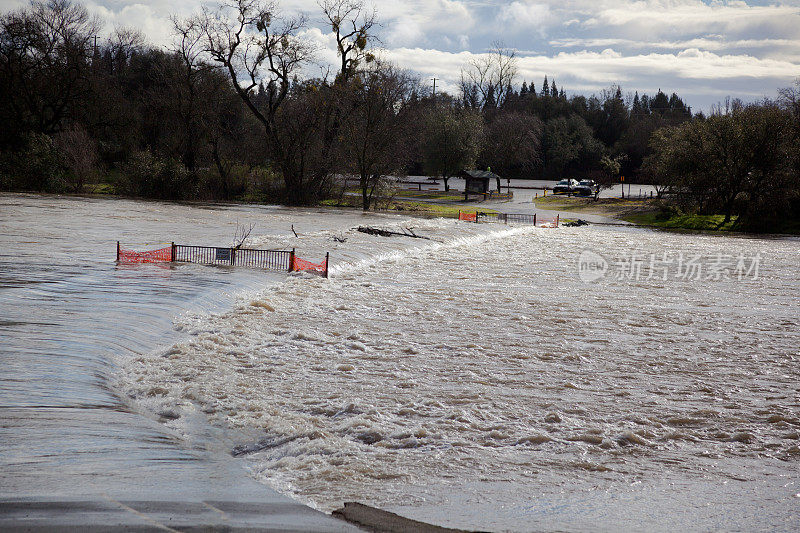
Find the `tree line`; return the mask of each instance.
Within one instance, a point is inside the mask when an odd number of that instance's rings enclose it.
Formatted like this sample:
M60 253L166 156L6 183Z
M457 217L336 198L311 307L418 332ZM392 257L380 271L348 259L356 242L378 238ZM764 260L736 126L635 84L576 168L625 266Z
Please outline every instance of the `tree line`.
M448 179L464 169L489 168L507 178L592 178L608 186L624 175L628 181L658 184L659 192L670 193L682 209L750 217L770 206L785 214L797 214L798 164L798 91L786 88L779 100L746 105L736 101L706 116L694 113L677 94L627 95L616 85L598 95L568 95L553 78L519 83L515 52L498 45L464 65L458 94L430 93L415 76L381 60L375 51L377 18L360 0L319 0L319 11L336 45L339 61L320 76L307 75L316 62L314 46L300 36L307 22L304 16L284 16L273 0L231 0L185 19L173 18L174 44L166 49L148 46L136 30L118 29L107 39L96 38L104 24L71 0L45 0L2 16L0 25L0 117L0 189L80 193L100 182L118 194L165 199L249 199L307 206L337 193L338 175L357 175L362 205L367 210L385 191L388 176L430 174Z

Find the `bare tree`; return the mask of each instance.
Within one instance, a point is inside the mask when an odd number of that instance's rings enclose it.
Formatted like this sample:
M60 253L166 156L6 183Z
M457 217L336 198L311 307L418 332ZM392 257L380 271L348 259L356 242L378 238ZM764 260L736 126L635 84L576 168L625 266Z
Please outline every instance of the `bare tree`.
M82 193L86 184L93 176L97 170L99 159L95 142L79 124L72 128L58 133L54 137L54 141L64 159L63 163L69 171L70 180L73 192Z
M137 29L128 27L117 27L108 39L110 53L114 58L121 57L127 60L135 53L140 53L145 47L145 39L141 32Z
M349 93L352 110L342 128L342 148L348 155L349 169L359 175L363 209L368 210L376 198L387 175L399 171L404 167L409 152L407 131L411 123L406 116L409 97L416 83L408 74L389 65L377 63L373 68L359 72L356 76L354 86Z
M370 63L375 59L368 46L377 40L372 30L376 23L377 15L374 9L370 11L365 6L363 0L322 0L317 3L322 11L335 36L337 48L337 54L340 59L340 70L337 77L337 81L346 82L351 78L362 63Z
M482 107L499 107L503 104L517 74L517 62L515 50L505 47L501 42L495 42L487 54L478 55L469 60L467 67L461 70L461 89L464 101L478 101Z
M85 7L67 0L49 0L45 2L33 1L29 8L8 14L0 18L0 72L4 93L16 96L3 104L12 107L10 114L14 123L26 125L34 131L50 134L61 130L85 88L85 81L88 70L88 59L91 55L91 41L101 26L99 19L90 16Z
M237 222L237 223L233 241L233 248L238 250L243 246L249 237L255 227L255 223L250 223L248 227L241 225Z
M203 51L226 71L236 92L263 128L273 158L279 166L283 176L289 203L298 204L306 203L316 184L308 182L308 172L292 153L295 149L294 139L283 137L278 113L288 96L292 80L301 67L310 60L314 50L310 44L298 38L297 33L305 26L305 17L281 18L277 2L269 0L232 0L223 3L214 11L204 8L201 14L178 25L180 31L198 31L201 37ZM263 82L268 88L262 105L255 102L255 89Z

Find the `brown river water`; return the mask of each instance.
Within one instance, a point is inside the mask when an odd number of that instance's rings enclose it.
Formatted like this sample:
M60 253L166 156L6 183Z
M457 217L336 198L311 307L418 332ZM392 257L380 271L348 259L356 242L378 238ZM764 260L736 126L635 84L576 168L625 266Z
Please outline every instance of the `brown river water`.
M133 484L142 464L180 462L189 456L200 470L217 455L236 458L242 473L317 508L330 511L346 501L359 501L446 526L493 530L796 530L800 520L800 240L666 233L634 228L589 227L548 229L341 212L260 207L180 206L159 203L0 195L0 415L3 419L3 495L67 492L74 481L91 473L88 490L102 490L124 479ZM331 279L196 265L115 265L115 240L145 249L167 242L229 246L238 223L256 223L249 245L259 248L293 248L310 261L331 253ZM396 230L406 226L431 240L375 237L354 231L364 223ZM120 453L113 442L137 443ZM53 411L70 413L53 422Z

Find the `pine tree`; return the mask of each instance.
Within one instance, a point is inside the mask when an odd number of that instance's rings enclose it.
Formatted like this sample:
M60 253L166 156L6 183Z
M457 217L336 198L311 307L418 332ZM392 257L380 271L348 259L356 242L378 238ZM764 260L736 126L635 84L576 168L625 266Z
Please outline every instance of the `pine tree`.
M554 98L558 96L558 91L554 79L551 84L551 89L550 93Z
M669 110L669 100L665 94L659 89L656 95L650 102L650 108L653 113L657 113L663 116L666 111Z
M642 114L642 111L640 99L638 93L636 90L632 105L631 114L634 115L638 115Z
M549 86L547 78L547 76L545 75L543 84L542 93L543 96L549 96Z
M514 104L517 96L513 89L513 87L509 84L507 88L505 96L503 100L503 106L508 106Z
M533 82L532 81L529 87L529 93L534 97L538 96L537 95L535 88L535 86Z
M519 93L519 94L521 98L523 98L527 95L528 91L528 87L526 82L524 80Z
M497 107L497 104L495 96L494 86L490 86L487 92L487 95L484 104L484 109L493 109Z

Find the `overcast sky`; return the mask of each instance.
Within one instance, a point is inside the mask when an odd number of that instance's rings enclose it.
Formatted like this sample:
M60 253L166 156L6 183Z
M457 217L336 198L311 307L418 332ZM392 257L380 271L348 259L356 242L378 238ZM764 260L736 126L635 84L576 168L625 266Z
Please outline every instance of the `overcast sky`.
M777 1L623 0L612 1L600 0L372 0L382 26L378 31L384 46L383 57L416 72L425 81L433 77L441 79L436 85L455 92L459 72L471 55L483 53L497 40L518 51L518 83L534 81L537 91L545 74L570 93L595 94L616 83L626 92L653 93L660 88L669 93L677 92L696 110L703 110L729 96L750 100L775 95L778 88L789 86L800 76L800 0ZM170 42L169 14L187 15L201 6L202 0L89 0L84 5L107 21L109 30L115 26L131 26L140 29L152 44L165 45ZM303 11L310 16L306 36L320 43L319 62L334 59L333 50L324 51L331 41L322 22L315 0L282 0L284 11ZM0 0L2 12L27 4L21 0Z

